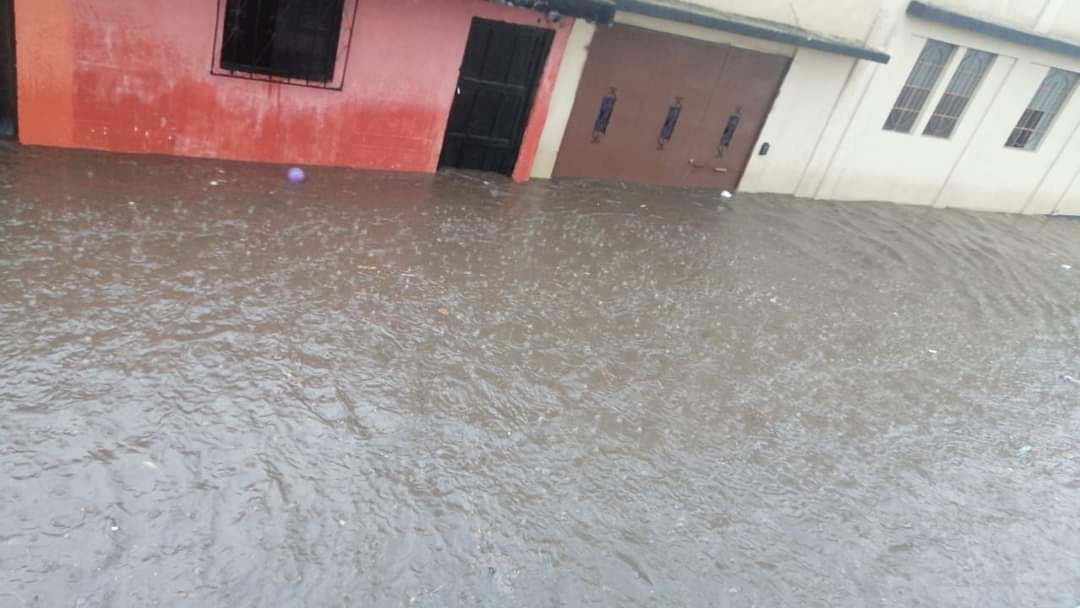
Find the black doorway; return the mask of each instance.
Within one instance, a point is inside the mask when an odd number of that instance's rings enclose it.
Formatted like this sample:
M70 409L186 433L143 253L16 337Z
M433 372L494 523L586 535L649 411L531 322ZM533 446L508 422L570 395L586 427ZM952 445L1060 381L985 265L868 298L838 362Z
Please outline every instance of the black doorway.
M17 122L16 113L17 109L16 98L17 81L16 80L13 0L0 0L0 137L12 137L16 136Z
M554 32L550 30L473 18L455 98L451 109L439 166L497 172L510 175L513 171L537 86L547 58Z

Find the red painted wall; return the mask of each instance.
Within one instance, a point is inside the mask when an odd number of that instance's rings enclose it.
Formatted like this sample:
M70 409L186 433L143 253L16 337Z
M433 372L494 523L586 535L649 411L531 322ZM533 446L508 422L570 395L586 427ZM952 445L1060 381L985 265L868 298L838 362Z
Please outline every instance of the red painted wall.
M19 132L22 143L137 153L153 153L281 163L332 165L377 169L430 172L436 169L470 23L474 16L556 29L556 35L513 176L520 180L528 178L571 25L569 18L553 26L536 12L500 6L481 0L360 0L343 91L332 91L211 75L218 0L15 0L19 90Z

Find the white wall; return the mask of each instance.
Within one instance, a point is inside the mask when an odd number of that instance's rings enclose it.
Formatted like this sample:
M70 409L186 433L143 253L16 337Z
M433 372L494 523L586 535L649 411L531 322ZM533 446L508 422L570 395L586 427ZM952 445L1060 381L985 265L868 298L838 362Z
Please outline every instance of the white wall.
M1049 35L1074 42L1080 43L1080 3L1075 0L1061 0L1061 5L1053 16L1052 23L1045 29Z
M832 90L840 82L839 94L835 95L823 87L816 91L824 97L804 93L804 89L796 86L782 88L763 130L761 140L778 147L768 156L752 156L740 187L743 191L794 194L804 197L817 197L841 143L850 131L851 124L872 78L882 66L868 61L848 59L829 54L807 52L801 48L795 62L807 64L801 70L810 74L810 79L830 83ZM904 18L900 3L904 0L889 0L895 4L892 10L882 10L863 40L866 47L882 49L887 48L890 37L898 22ZM782 129L783 125L799 125L802 118L820 118L823 107L830 107L827 117L820 123L802 122L802 128ZM782 137L778 137L776 125L780 125ZM763 172L769 177L757 177Z
M1080 190L1074 190L1080 180L1080 148L1080 120L1078 120L1073 132L1067 143L1062 148L1057 160L1052 166L1034 192L1027 204L1025 212L1039 214L1056 214L1065 213L1075 215L1080 214ZM1070 196L1071 190L1077 193Z
M1021 212L1049 212L1056 208L1073 176L1071 162L1066 170L1058 168L1059 163L1068 163L1066 145L1074 141L1080 120L1080 99L1073 98L1058 117L1037 151L1006 148L1004 143L1051 66L1080 72L1080 62L916 19L904 19L895 30L889 49L894 59L886 66L877 66L825 171L819 187L809 194L815 197L846 200L877 200L983 210ZM927 38L945 41L960 46L924 108L920 120L909 135L882 130L882 125ZM947 140L924 136L920 133L953 69L968 47L995 53L999 56L976 92L951 138Z
M791 193L795 192L833 111L840 94L857 61L852 58L806 49L799 49L793 59L768 119L753 150L758 151L762 143L768 143L770 147L768 154L763 156L755 154L750 160L739 186L742 191Z
M1080 167L1077 167L1073 178L1069 187L1063 194L1054 212L1061 214L1080 215Z
M915 61L927 41L923 36L903 35L893 47L894 59L889 69L879 69L874 73L854 115L847 133L840 143L816 196L822 198L849 200L884 200L912 204L933 204L975 132L981 119L1014 64L1013 57L999 56L990 69L950 138L942 139L922 135L923 128L950 74L962 57L965 49L958 49L910 134L884 130L883 125Z
M1033 151L1005 147L1004 143L1019 117L1046 74L1048 68L1021 60L1008 84L1008 89L998 96L989 115L979 126L977 135L943 190L938 205L992 211L1023 212L1052 212L1067 184L1056 186L1044 182L1048 176L1055 177L1057 163L1061 161L1066 144L1073 138L1080 121L1080 105L1075 97L1051 126L1040 147Z

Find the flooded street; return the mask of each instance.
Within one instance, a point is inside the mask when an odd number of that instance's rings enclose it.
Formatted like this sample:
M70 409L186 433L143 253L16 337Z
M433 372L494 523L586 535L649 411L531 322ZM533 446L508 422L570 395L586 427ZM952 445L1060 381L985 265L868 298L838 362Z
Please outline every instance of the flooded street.
M305 185L288 185L282 167L9 148L0 157L0 606L537 606L1047 606L1072 608L1080 602L1080 222L873 204L826 203L744 194L722 204L716 193L573 181L514 185L495 177L467 174L426 176L312 169Z

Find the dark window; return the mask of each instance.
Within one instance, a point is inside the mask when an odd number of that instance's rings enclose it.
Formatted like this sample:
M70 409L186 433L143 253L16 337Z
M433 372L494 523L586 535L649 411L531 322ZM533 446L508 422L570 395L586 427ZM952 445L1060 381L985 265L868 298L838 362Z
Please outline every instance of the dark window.
M223 37L221 51L221 69L317 83L328 83L334 78L344 11L344 0L226 0Z
M676 97L674 103L669 107L660 131L658 138L658 149L662 150L666 144L670 141L673 136L682 111L682 97Z
M934 40L928 40L898 97L884 125L883 129L907 133L912 130L927 100L939 79L943 70L956 49L954 45Z
M1005 145L1009 147L1031 150L1036 150L1055 118L1070 96L1080 78L1080 74L1052 68L1047 75L1027 108L1023 113Z
M969 49L965 54L930 118L923 132L924 135L942 138L949 138L973 95L995 58L995 54Z
M594 124L592 139L593 143L599 143L607 131L617 102L617 89L614 87L610 87L610 93L602 98L599 112Z

